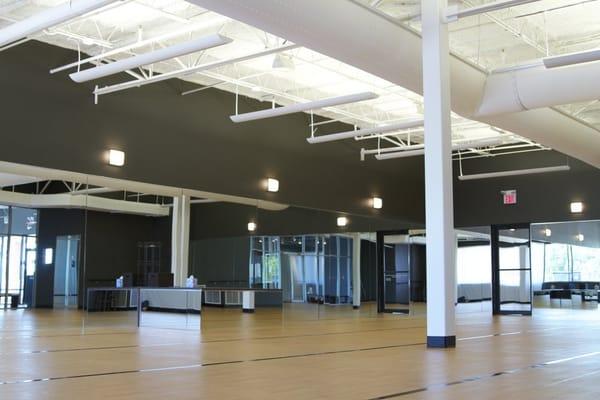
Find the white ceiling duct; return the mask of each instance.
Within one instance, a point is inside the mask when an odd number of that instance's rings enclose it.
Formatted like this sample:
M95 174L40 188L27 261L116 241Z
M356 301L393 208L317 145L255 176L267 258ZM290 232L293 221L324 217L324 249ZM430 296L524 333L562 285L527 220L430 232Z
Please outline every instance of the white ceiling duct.
M563 104L591 101L600 98L600 62L595 62L548 69L543 66L490 74L487 79L481 104L477 113L478 116L487 116L522 111Z
M157 50L123 59L76 72L69 75L72 80L79 83L101 78L131 69L147 65L185 55L230 43L233 40L219 34L210 35Z
M48 9L24 20L12 24L0 31L0 47L41 31L110 4L118 0L77 0L67 2L58 6Z
M419 34L410 30L394 19L353 0L304 0L300 2L295 0L189 0L199 6L238 20L354 66L422 95L422 42ZM452 85L451 98L452 110L459 114L515 133L557 150L600 168L600 135L597 130L557 110L545 108L525 112L490 116L474 116L479 108L486 81L486 73L473 65L453 55L450 60L450 72Z

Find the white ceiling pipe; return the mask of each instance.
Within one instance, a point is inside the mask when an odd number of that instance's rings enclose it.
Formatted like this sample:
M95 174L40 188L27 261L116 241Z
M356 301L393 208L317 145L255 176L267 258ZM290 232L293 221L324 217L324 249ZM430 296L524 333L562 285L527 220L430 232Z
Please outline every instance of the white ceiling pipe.
M563 68L555 68L549 69L542 67L531 68L492 74L488 77L483 97L477 115L485 116L522 111L565 104L596 100L600 97L600 63L587 63Z
M12 24L0 31L0 47L10 43L24 38L30 35L51 27L110 4L118 0L77 0L72 2L70 1L58 6L45 10L26 19Z
M188 0L192 3L243 22L358 68L419 94L422 94L422 42L419 34L391 16L370 8L358 0L337 1L303 0L302 7L296 7L296 0ZM487 72L471 63L460 59L457 55L451 54L449 65L452 87L451 96L452 110L462 116L480 121L514 133L596 166L600 168L600 136L597 130L555 109L544 108L524 113L513 113L484 117L475 116L483 94ZM327 18L315 18L315 15L327 15Z
M308 143L312 144L328 142L346 139L360 137L358 136L373 135L418 127L423 125L423 119L417 119L393 124L363 129L337 133L314 137L307 138Z
M226 37L219 34L215 34L171 46L147 53L138 55L106 64L102 64L96 67L83 70L73 73L69 75L72 80L79 83L101 78L131 69L147 65L215 47L231 43L232 39Z
M229 116L234 123L238 123L280 116L295 113L330 107L344 104L353 103L377 98L379 96L372 92L362 92L353 94L318 100L304 103L300 103L242 114L240 114Z
M600 60L600 48L581 52L546 57L541 60L546 68L553 68L566 66L583 63L596 61Z
M502 177L511 176L524 175L546 173L568 171L570 170L570 166L566 165L561 166L537 168L516 170L505 171L486 173L467 175L458 176L458 179L462 181L470 180L483 179Z
M473 7L450 12L448 12L446 18L446 22L452 22L465 17L472 16L495 11L530 3L539 1L541 0L503 0L505 1L500 1L481 5Z

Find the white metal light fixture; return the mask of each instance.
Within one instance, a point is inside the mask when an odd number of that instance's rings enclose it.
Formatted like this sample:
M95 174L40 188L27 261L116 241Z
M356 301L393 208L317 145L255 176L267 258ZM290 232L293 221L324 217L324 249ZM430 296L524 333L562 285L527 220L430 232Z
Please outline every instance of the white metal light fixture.
M45 10L26 19L12 24L1 30L0 31L0 47L21 39L74 18L112 3L117 0L77 0L67 2L55 7Z
M256 230L257 226L258 225L254 222L250 222L247 224L247 228L249 232L254 232Z
M307 139L308 143L312 144L335 141L369 135L379 134L419 127L424 125L423 119L415 119L407 121L381 126L371 128L361 129L313 137Z
M293 104L292 105L273 108L241 114L232 115L230 118L234 123L238 123L287 115L294 113L307 111L345 104L353 103L377 98L379 96L372 92L362 92L353 94L318 100L309 102Z
M513 176L526 175L557 172L568 171L570 170L570 166L566 165L561 166L547 167L525 169L494 172L468 175L459 175L458 178L461 181L481 179L485 179L502 177Z
M122 151L113 149L109 149L109 156L108 161L110 165L117 166L123 166L125 163L125 153Z
M279 181L276 179L272 178L268 178L267 181L267 191L272 192L278 192L279 190Z
M100 65L96 67L83 70L73 73L69 75L72 80L80 83L100 78L111 75L131 69L170 59L199 51L223 45L232 42L232 39L226 37L219 34L213 34L208 36L203 37L150 52L109 63Z
M553 68L566 66L583 63L596 61L600 60L600 49L594 49L590 50L574 53L565 54L543 58L542 61L546 68Z
M583 203L581 202L572 202L570 205L570 206L571 213L581 213L583 210Z
M381 209L383 205L383 201L382 198L377 197L373 197L372 201L372 205L374 209Z
M581 242L583 242L585 238L583 234L579 233L581 234L576 235L576 239Z
M551 229L547 228L544 231L544 233L546 237L550 237L552 234L552 233Z
M348 222L348 218L346 217L338 217L337 220L337 226L339 227L343 227L347 226Z

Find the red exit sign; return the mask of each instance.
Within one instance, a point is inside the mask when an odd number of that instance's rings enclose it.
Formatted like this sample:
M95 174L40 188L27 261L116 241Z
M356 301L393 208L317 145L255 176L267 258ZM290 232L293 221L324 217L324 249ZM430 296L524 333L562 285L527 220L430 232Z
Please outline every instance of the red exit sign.
M505 190L501 192L503 197L503 204L506 205L512 205L517 203L517 191L515 190Z

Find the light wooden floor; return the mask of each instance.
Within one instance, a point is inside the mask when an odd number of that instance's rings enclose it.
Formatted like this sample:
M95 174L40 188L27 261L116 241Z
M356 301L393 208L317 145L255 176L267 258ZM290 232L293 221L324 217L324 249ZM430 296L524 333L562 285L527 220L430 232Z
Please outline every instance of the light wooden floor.
M349 315L347 309L327 309L328 319L308 318L316 310L307 308L286 311L281 315L270 313L242 314L237 310L207 310L202 333L195 329L160 329L149 327L134 329L128 316L88 321L82 331L82 313L75 311L0 311L0 399L326 399L543 399L591 399L600 395L600 310L545 309L535 312L533 317L510 316L493 318L486 312L457 314L459 344L452 350L427 349L424 344L425 320L422 314L407 317L390 315L376 316L367 308L359 312L360 317Z

